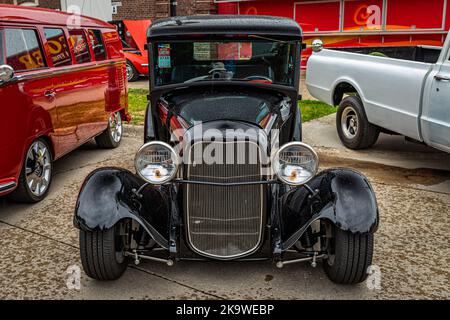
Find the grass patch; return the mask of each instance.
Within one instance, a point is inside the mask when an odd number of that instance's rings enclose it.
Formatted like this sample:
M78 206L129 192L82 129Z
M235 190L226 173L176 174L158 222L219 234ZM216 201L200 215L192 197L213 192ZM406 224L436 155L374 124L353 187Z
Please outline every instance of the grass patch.
M309 100L299 101L299 107L301 108L302 120L303 122L307 122L331 114L336 113L336 108L325 103L319 101Z
M145 120L145 113L147 105L147 97L148 91L144 89L129 89L129 95L128 99L129 105L129 111L133 117L132 124L137 125L143 125ZM301 109L302 115L302 121L305 122L325 116L336 112L336 108L328 105L319 101L307 100L298 102Z
M143 125L145 121L145 114L148 102L147 103L147 98L148 90L142 89L129 89L128 100L128 112L132 115L132 119L131 123L135 125Z

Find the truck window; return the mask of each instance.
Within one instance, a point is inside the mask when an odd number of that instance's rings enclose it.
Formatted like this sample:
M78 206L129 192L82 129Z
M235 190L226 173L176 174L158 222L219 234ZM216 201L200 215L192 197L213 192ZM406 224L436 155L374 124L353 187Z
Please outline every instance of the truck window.
M36 30L30 29L8 28L5 31L6 59L6 63L12 67L16 71L24 71L42 68L46 66L43 53Z
M102 61L107 59L107 56L105 46L102 38L102 34L100 30L95 30L90 29L88 32L96 61Z
M66 66L72 64L72 60L66 38L63 30L56 28L44 28L45 37L46 37L49 49L50 55L52 59L54 67Z
M70 40L74 49L75 57L78 64L89 62L91 61L90 53L89 50L84 32L81 30L70 30L69 32L70 36Z

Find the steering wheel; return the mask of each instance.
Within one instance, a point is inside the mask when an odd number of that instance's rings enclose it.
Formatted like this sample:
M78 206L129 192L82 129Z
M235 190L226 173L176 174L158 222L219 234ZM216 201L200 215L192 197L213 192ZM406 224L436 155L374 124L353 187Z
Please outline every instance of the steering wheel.
M272 79L269 78L265 76L259 75L252 75L254 76L249 76L243 79L245 80L249 80L250 82L265 83L271 84L273 83Z

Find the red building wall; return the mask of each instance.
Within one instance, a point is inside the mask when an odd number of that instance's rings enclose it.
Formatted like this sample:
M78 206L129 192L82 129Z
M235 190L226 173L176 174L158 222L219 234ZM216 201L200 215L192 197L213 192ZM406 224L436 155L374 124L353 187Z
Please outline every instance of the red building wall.
M326 46L333 47L360 46L389 46L412 45L432 45L441 46L450 28L450 0L307 0L255 0L218 3L218 14L252 14L282 16L294 19L300 24L304 32L306 44L314 39L321 38ZM303 58L303 65L305 65L310 52L306 51Z

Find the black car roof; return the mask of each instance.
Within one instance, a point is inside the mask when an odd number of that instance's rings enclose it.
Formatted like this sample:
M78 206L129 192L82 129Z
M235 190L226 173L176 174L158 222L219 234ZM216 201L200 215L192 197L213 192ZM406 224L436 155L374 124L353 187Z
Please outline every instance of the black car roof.
M215 37L213 36L217 35L221 36L226 35L250 35L267 36L273 38L300 40L302 36L302 31L299 25L295 21L286 18L267 16L243 15L206 15L202 16L179 16L155 21L148 30L148 37L149 41L168 37L193 36L198 35Z

